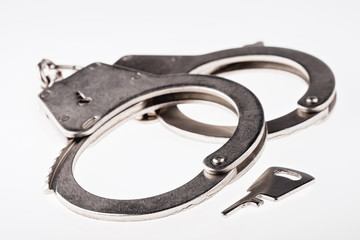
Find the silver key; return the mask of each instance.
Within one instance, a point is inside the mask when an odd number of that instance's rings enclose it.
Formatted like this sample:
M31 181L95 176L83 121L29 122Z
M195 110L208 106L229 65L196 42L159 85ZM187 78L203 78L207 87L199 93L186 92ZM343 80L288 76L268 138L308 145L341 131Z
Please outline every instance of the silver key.
M280 200L293 193L305 187L314 181L315 178L305 173L298 171L290 169L279 167L271 167L264 172L250 187L248 190L249 194L226 209L221 213L226 216L231 214L236 209L245 207L251 205L259 207L264 203L262 199L266 199L276 201Z

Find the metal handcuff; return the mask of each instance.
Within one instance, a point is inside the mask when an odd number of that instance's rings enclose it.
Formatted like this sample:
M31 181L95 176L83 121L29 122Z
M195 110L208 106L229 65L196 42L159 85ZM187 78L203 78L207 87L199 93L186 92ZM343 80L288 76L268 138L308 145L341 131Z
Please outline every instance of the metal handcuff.
M125 56L118 60L115 65L127 67L159 75L182 73L213 75L236 70L249 69L262 69L260 68L283 70L297 75L307 82L309 86L307 92L302 96L298 102L298 108L291 112L285 115L267 122L268 134L268 138L272 138L288 134L300 129L305 128L327 117L331 111L336 101L335 80L333 73L325 63L318 59L305 53L290 49L271 47L265 47L261 41L254 44L235 49L231 49L198 56ZM171 107L163 108L156 113L160 121L170 129L190 137L200 138L206 140L221 140L228 139L233 133L236 127L230 126L224 126L210 125L193 120L182 113L176 105Z
M329 68L321 61L309 55L293 50L252 45L247 47L198 56L128 56L121 59L113 66L100 63L94 63L82 69L72 66L58 66L47 60L43 60L39 65L44 83L44 89L39 95L48 117L52 119L66 137L70 138L69 142L55 162L48 177L48 186L67 207L80 214L100 219L123 221L133 221L151 219L166 216L184 210L209 198L226 185L240 177L251 168L260 154L268 133L273 136L290 132L327 116L335 103L335 86L334 77ZM155 112L161 117L164 123L188 132L195 131L186 124L180 125L171 119L189 119L179 112L175 106L181 102L210 101L225 106L238 115L238 125L230 129L212 126L215 130L205 130L209 126L194 122L199 128L195 133L212 137L229 138L222 147L204 159L204 170L189 182L173 190L156 196L140 199L128 200L108 199L89 193L76 182L73 172L76 162L80 155L90 144L99 139L116 125L139 115ZM223 71L256 67L278 68L295 73L307 79L309 83L309 90L299 102L300 108L285 116L265 123L262 107L259 101L253 93L241 85L226 79L215 76L193 74L198 73L214 74ZM72 69L78 71L62 80L61 69ZM54 71L55 75L49 75L44 71ZM207 72L200 70L210 68Z

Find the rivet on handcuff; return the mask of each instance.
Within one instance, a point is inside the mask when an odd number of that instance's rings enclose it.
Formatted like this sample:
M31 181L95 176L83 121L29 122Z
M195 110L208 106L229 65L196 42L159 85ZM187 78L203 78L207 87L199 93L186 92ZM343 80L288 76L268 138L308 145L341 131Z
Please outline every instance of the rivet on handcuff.
M71 139L54 163L48 178L48 188L54 191L62 202L73 211L83 215L99 219L123 221L136 221L163 217L184 210L209 198L232 181L236 180L252 167L259 156L267 138L283 135L308 126L328 116L336 101L334 76L326 64L314 57L304 53L289 49L266 47L261 44L256 44L229 50L197 56L125 56L112 66L101 63L95 63L83 68L75 66L58 66L48 60L43 60L39 65L43 89L39 96L47 114L66 137ZM211 139L227 139L226 143L218 150L204 158L204 170L190 181L175 189L159 195L141 199L127 200L109 199L91 194L80 186L74 178L73 169L81 153L92 143L119 123L140 116L153 116L172 129L176 129L191 136L201 136ZM280 118L265 122L262 106L254 94L242 85L214 75L224 72L250 68L271 68L284 70L298 75L308 82L309 86L308 90L298 103L299 108ZM222 213L226 214L239 206L244 206L250 203L260 203L260 194L277 199L314 180L311 176L294 170L283 168L272 168L258 180L276 182L283 190L274 192L275 187L267 184L260 188L252 187L248 190L254 192L248 198ZM210 101L221 105L233 111L238 117L237 127L216 126L200 123L189 118L179 111L177 104L197 101ZM300 176L296 184L285 179L277 173ZM62 78L62 69L74 69L75 73L66 78Z

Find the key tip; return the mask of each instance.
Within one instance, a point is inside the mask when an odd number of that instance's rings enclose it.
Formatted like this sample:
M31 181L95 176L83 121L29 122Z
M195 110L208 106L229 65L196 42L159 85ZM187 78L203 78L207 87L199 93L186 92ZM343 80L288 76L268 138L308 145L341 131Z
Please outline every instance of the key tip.
M221 212L221 214L225 217L227 217L231 215L237 210L244 208L250 205L257 207L260 207L264 202L263 200L256 198L254 198L249 201L239 201L235 203Z

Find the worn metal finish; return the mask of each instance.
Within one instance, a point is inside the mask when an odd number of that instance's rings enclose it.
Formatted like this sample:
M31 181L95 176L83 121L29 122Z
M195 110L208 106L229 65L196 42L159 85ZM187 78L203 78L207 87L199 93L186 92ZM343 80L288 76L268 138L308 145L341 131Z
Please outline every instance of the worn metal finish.
M209 96L214 95L214 101L227 101L228 105L232 105L239 117L237 129L229 140L219 149L205 158L204 163L206 171L219 173L229 171L239 165L256 147L264 133L264 118L261 105L255 95L245 88L238 84L222 78L210 76L194 76L189 74L169 76L159 76L151 75L124 68L95 63L88 66L40 93L40 98L44 104L48 115L67 137L83 137L91 134L116 115L141 102L159 96L169 96L173 93L184 93L183 100L191 93L202 93L198 97L207 96L206 100L211 100ZM84 106L80 104L79 91L93 100ZM223 157L227 160L219 165L212 164L212 159L216 157Z
M228 80L211 76L195 76L187 74L170 76L156 76L125 68L96 63L88 66L66 79L56 82L50 87L41 92L39 96L47 111L48 116L53 119L62 132L69 137L74 137L56 160L48 179L49 189L53 190L64 204L74 211L87 216L109 220L130 221L149 219L166 216L188 208L207 199L227 184L244 174L254 163L263 148L267 133L262 108L256 96L244 87ZM76 162L82 152L91 144L99 139L116 125L141 114L171 105L195 100L216 102L229 108L238 114L238 126L232 137L218 150L206 157L204 161L204 170L191 181L172 191L149 198L130 200L120 200L103 198L89 193L76 182L73 172ZM215 163L213 159L223 159Z
M263 204L262 198L274 201L280 200L298 191L312 183L315 179L315 178L306 173L291 169L280 167L271 167L264 172L250 187L248 190L249 194L244 197L226 209L221 213L224 215L228 215L232 213L236 209L242 208L251 205L258 207Z
M309 85L307 92L301 98L298 102L298 108L290 113L276 119L267 122L268 130L268 137L271 138L291 133L297 130L307 127L320 120L327 117L331 111L336 101L335 84L334 76L329 67L322 61L308 54L294 50L274 47L265 47L260 43L241 48L226 50L198 56L126 56L117 61L114 65L120 65L156 74L171 74L180 73L203 74L214 75L225 72L242 69L263 68L279 69L290 72L299 76L305 80ZM200 137L215 140L220 139L221 141L230 137L233 133L235 128L231 126L218 126L201 123L189 118L182 113L175 105L166 109L162 109L158 113L162 122L171 129L190 136L198 138Z
M99 129L90 136L71 140L68 145L61 153L53 167L52 172L49 176L49 188L55 192L60 200L70 209L82 215L99 219L121 221L135 221L152 219L167 216L187 209L208 199L232 181L244 174L254 163L264 144L266 138L266 134L263 135L261 140L252 154L235 168L226 173L214 174L210 174L205 171L200 172L196 177L187 183L171 191L155 196L147 198L131 200L126 200L110 199L97 196L88 192L79 185L74 178L73 171L75 167L76 161L87 146L103 135L110 127L106 126ZM157 109L153 106L150 108L138 108L128 109L126 113L120 114L116 117L118 119L106 123L112 125L119 121L123 122L135 114L144 113L147 111ZM170 103L166 102L164 106L159 103L158 107L163 107ZM141 111L137 110L144 109Z

